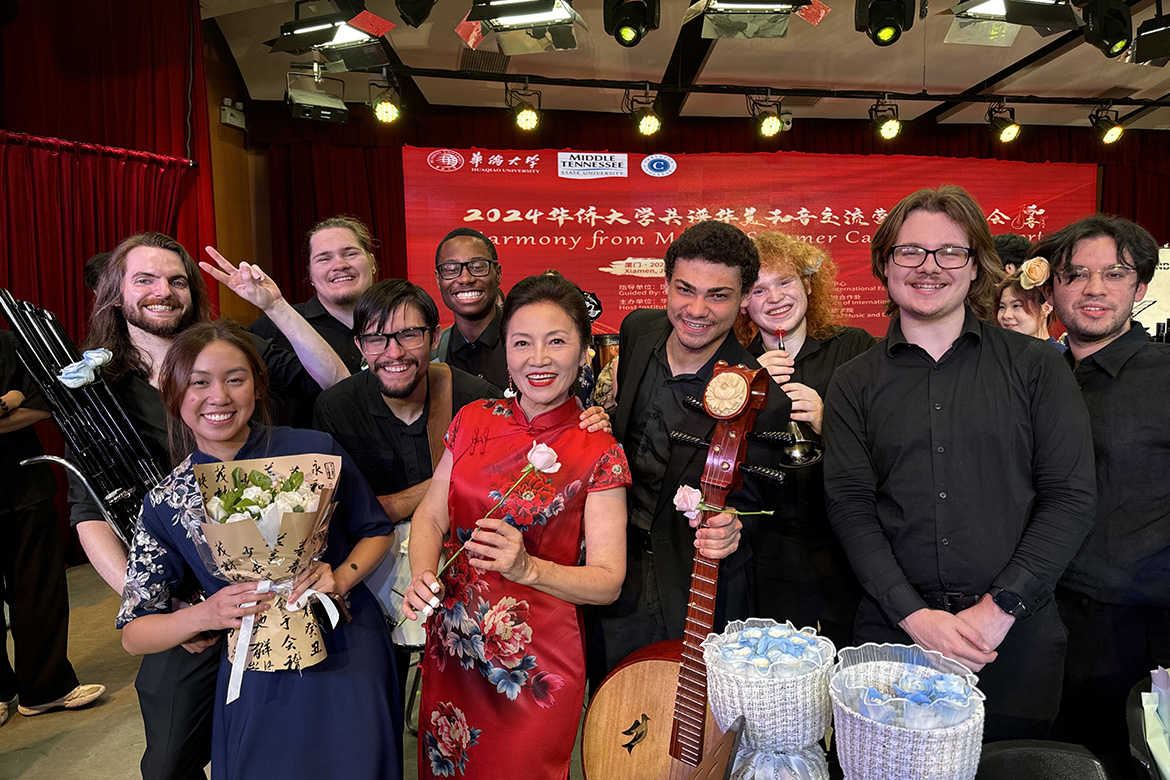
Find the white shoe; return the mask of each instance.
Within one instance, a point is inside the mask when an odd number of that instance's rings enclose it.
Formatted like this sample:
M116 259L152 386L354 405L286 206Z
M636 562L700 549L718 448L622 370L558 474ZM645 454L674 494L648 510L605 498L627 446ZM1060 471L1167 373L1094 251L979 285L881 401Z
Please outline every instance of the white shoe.
M18 710L22 715L29 717L45 713L55 709L76 709L91 703L102 695L106 689L104 685L94 684L80 685L61 698L44 704L31 706L18 705Z
M3 726L6 721L11 717L12 713L16 711L16 704L17 698L15 695L10 701L0 701L0 726Z

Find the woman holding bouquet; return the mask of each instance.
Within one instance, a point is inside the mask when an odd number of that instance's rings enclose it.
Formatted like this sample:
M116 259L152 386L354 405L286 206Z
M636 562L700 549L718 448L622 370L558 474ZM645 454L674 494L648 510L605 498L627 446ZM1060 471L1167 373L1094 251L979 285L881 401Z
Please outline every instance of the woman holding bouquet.
M792 419L803 424L810 437L819 438L823 411L823 397L835 368L872 347L875 339L865 330L837 324L842 312L835 284L837 268L825 249L783 232L764 232L755 237L761 264L758 280L745 299L735 330L739 339L792 400ZM785 486L778 489L768 507L776 513L760 522L753 544L753 565L757 583L757 615L817 628L840 648L852 643L852 624L862 591L828 523L824 501L822 468L819 464L789 471Z
M388 551L390 523L355 466L326 433L265 426L266 368L243 331L229 320L188 327L171 345L161 368L160 391L169 415L172 448L191 454L145 498L139 530L130 556L119 621L126 650L134 654L158 652L183 643L205 642L222 655L213 726L212 774L217 780L266 778L319 780L336 775L341 766L347 777L376 779L401 777L401 715L391 710L397 696L389 634L371 594L360 581ZM334 496L340 503L330 520L323 558L299 575L288 598L292 601L307 588L347 598L353 621L322 635L326 659L298 670L245 673L238 699L226 705L230 660L217 636L224 629L239 629L245 616L277 608L272 593L257 595L255 583L231 584L214 576L201 557L202 525L207 519L192 465L310 453L340 456L342 465ZM208 598L190 607L173 612L171 595L188 574L193 574ZM253 657L266 651L256 644Z
M409 617L429 616L420 713L419 777L566 779L584 696L585 672L584 643L579 604L609 604L618 596L625 572L625 487L631 483L621 448L610 434L580 431L574 385L588 358L590 324L583 295L571 282L551 276L533 276L516 283L504 302L501 323L514 397L467 405L454 419L445 438L447 450L414 517L410 553L413 578L404 609ZM440 552L450 560L448 569L440 568Z

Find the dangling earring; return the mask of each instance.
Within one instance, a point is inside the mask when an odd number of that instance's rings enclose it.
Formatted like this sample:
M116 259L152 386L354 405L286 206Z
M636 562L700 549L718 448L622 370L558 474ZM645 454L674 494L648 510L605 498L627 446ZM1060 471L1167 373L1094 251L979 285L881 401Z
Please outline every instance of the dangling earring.
M504 391L504 397L509 399L517 397L518 394L515 388L512 378L509 373L508 382L508 387Z

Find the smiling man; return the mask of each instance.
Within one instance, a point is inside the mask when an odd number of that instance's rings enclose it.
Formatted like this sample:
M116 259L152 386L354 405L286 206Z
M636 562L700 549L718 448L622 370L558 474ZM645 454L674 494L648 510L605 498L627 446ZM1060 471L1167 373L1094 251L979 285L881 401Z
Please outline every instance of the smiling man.
M1065 635L1052 596L1055 584L1087 532L1094 493L1091 445L1086 411L1057 351L1041 341L989 325L993 289L1002 275L982 210L966 191L950 185L916 192L897 205L877 230L871 247L873 275L887 287L892 320L885 340L837 370L825 401L825 487L830 520L866 593L855 621L855 642L913 642L962 662L978 672L987 707L985 740L1046 737L1059 704Z
M720 514L696 532L671 501L680 484L699 487L705 459L704 450L670 444L669 433L673 429L708 438L714 429L714 419L687 409L685 397L700 397L719 360L759 369L759 364L739 343L732 329L744 297L759 274L759 253L747 234L728 224L709 220L689 228L668 249L665 256L667 310L635 310L621 324L614 435L624 447L634 477L628 493L627 568L621 595L612 605L596 608L590 662L594 683L630 653L652 643L683 636L693 554L697 546L710 558L722 559L715 623L717 632L727 620L748 617L752 607L748 544L739 544L744 523L752 526L754 518ZM769 407L757 417L757 430L788 417L792 408L784 392L769 390ZM733 495L728 505L753 510L762 502L747 479L748 488Z
M471 228L457 228L446 235L436 250L435 266L436 280L444 303L454 316L454 325L442 331L433 358L501 387L508 385L505 351L499 329L500 286L502 273L495 247L488 237Z
M1115 216L1093 215L1046 237L1032 252L1048 258L1054 270L1053 294L1055 310L1068 332L1068 359L1089 411L1095 454L1098 498L1092 530L1062 579L1056 597L1069 634L1064 693L1058 725L1059 737L1084 744L1097 753L1128 763L1128 739L1124 715L1128 690L1156 666L1170 666L1170 396L1170 345L1150 342L1146 330L1132 319L1135 302L1143 300L1158 263L1158 247L1152 236L1137 224Z

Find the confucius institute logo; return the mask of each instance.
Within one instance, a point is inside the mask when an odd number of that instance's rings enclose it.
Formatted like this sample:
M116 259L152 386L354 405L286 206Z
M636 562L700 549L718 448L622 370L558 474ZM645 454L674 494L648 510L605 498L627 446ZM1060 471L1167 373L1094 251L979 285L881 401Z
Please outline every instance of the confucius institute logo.
M439 149L430 153L427 158L428 164L434 169L441 172L452 172L458 170L464 166L464 158L459 152L448 149Z
M664 154L655 154L644 158L641 164L642 170L647 174L654 177L663 177L671 175L677 168L677 162L671 157Z

